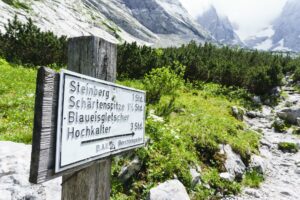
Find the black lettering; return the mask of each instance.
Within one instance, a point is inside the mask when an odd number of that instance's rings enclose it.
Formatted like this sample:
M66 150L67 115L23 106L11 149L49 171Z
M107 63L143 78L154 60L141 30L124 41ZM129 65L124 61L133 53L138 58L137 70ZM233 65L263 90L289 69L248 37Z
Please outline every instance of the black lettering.
M70 137L70 134L73 139L74 137L74 127L72 127L72 131L71 132L68 127L68 137L67 139L71 138Z
M69 101L69 108L73 108L75 105L75 99L74 101L75 97L74 96L70 96Z
M69 123L73 123L75 119L74 118L75 113L72 111L69 112L69 118L68 116Z
M70 84L70 92L74 93L76 90L75 82L76 83L75 81L71 81Z

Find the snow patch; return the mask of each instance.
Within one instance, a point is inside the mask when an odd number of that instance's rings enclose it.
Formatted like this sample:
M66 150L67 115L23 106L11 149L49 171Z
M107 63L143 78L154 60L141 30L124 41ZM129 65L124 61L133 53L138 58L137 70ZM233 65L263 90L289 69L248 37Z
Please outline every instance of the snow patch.
M256 37L267 37L271 38L275 33L274 28L273 30L273 26L268 26L270 27L265 28L257 34L256 33Z
M268 39L259 44L254 47L255 48L261 50L269 50L273 45L272 39Z

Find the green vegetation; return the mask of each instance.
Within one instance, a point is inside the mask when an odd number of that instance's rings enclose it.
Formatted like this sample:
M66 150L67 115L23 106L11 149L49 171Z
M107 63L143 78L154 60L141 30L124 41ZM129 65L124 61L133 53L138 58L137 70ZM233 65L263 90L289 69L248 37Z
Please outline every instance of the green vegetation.
M120 40L121 38L119 34L117 33L121 31L120 30L117 26L113 26L109 23L105 21L102 22L102 23L108 30L108 31L113 33L115 37L116 38Z
M255 133L245 129L244 124L234 118L231 114L231 106L236 105L243 101L238 97L242 94L234 96L228 95L224 95L222 92L230 93L228 88L224 88L217 84L209 84L199 83L197 89L188 84L182 87L178 87L177 91L178 95L167 94L163 94L157 104L148 104L148 114L146 128L147 135L150 139L150 143L146 148L136 151L142 164L142 168L138 173L125 183L121 183L118 177L121 166L130 161L134 157L130 156L123 160L116 160L113 171L113 186L112 199L144 199L148 193L149 189L158 183L176 177L184 184L195 199L204 199L216 197L219 192L223 195L235 194L239 192L242 184L238 182L230 182L223 180L218 176L219 172L224 170L224 158L219 153L219 144L229 144L233 147L234 151L240 154L244 160L248 160L250 153L257 153L259 136ZM193 188L191 185L191 178L189 172L190 166L200 166L204 169L202 181L210 185L210 189L204 188L203 184ZM159 74L157 69L150 71L151 76L145 75L152 81L159 82L166 77ZM131 87L136 87L144 90L146 86L137 81L126 81L121 83ZM164 122L152 117L150 110L154 110L155 114L164 116ZM165 73L173 73L167 68L161 69ZM232 93L239 92L231 90Z
M297 70L298 62L288 57L274 56L267 52L250 51L225 47L220 48L210 44L200 45L192 42L179 48L154 49L144 46L139 46L135 43L118 45L118 83L124 85L147 91L146 134L149 139L146 147L118 158L114 159L112 171L112 199L145 199L150 189L154 186L169 179L178 178L185 186L193 199L217 199L222 195L238 194L242 186L258 187L263 177L254 171L247 172L244 180L230 182L220 178L219 173L224 171L225 156L219 153L219 144L229 144L235 152L242 156L243 161L247 164L251 155L258 152L260 135L248 129L245 124L232 116L231 106L239 108L253 108L252 93L268 97L270 89L281 84L283 73ZM8 140L27 143L31 143L36 70L28 66L48 65L52 63L52 67L64 65L67 59L66 53L67 43L66 37L57 37L51 32L41 32L30 20L24 25L16 18L7 25L5 34L0 33L0 54L12 63L22 63L23 67L0 60L0 140ZM119 177L122 166L128 164L136 155L141 163L141 169L128 180L122 182ZM190 167L201 166L201 184L194 187L191 183ZM289 152L295 152L299 149L296 144L280 143L277 148ZM114 32L119 31L111 27L106 27ZM294 76L297 77L297 71Z
M278 149L284 152L293 153L294 153L298 152L299 148L297 145L298 144L287 142L280 142L278 145Z
M300 137L300 128L298 127L294 127L293 130L292 134L297 135L299 135Z
M220 178L218 170L214 169L211 169L206 171L203 175L202 179L205 184L209 184L213 189L210 190L204 187L202 186L204 185L197 186L195 190L196 192L194 195L193 199L198 200L203 199L210 199L207 197L210 197L212 193L213 194L217 194L219 191L221 194L228 195L234 195L240 192L241 188L241 184L236 182L231 182L224 180ZM210 195L207 194L211 193L210 194ZM214 198L213 198L211 199L216 199Z
M184 75L185 80L192 82L196 81L213 82L228 86L236 86L244 88L253 93L260 95L266 94L275 86L280 85L283 75L283 69L287 67L291 58L279 56L275 56L267 52L251 51L240 49L234 49L227 47L217 47L211 44L198 45L194 42L189 43L178 48L154 49L150 47L143 46L139 47L136 43L130 44L123 44L118 47L118 74L120 78L141 78L153 68L164 66L174 66L174 61L178 61L187 68Z
M5 28L5 33L0 33L0 56L4 57L7 61L28 66L37 66L54 64L63 65L66 63L67 40L65 36L59 37L55 36L52 32L42 32L38 27L34 25L30 18L26 24L21 23L16 16L11 22L10 20L8 24Z
M186 187L191 195L198 199L214 198L218 193L225 194L236 194L240 189L242 182L230 182L220 179L217 173L223 170L224 157L218 154L218 144L227 143L246 160L251 153L257 153L259 136L255 133L245 129L244 124L234 118L231 114L231 105L243 105L247 100L241 97L245 95L245 91L232 89L211 83L198 83L196 88L191 84L183 84L183 80L176 74L180 87L175 83L169 86L172 92L162 92L157 103L148 105L146 128L146 134L151 140L145 148L137 150L135 154L128 155L121 159L115 159L112 172L112 199L142 199L146 197L151 187L176 176ZM1 73L0 78L0 139L31 143L36 70L9 64L1 59L0 66ZM123 165L129 162L136 154L143 165L141 170L124 183L119 180L118 175ZM203 170L203 182L208 184L212 187L208 189L203 186L191 187L191 176L189 170L191 166L200 166ZM155 69L144 77L151 83L162 83L166 75L174 76L174 72L168 67L161 69L164 74L156 73L160 70ZM147 81L131 80L126 80L118 82L124 85L141 89L147 88ZM153 116L153 112L163 117L162 121Z
M261 185L259 184L264 181L264 179L263 175L254 170L252 171L250 171L246 172L245 177L242 183L243 183L243 185L253 188L257 188Z
M22 2L21 2L18 0L2 0L3 2L18 9L20 9L29 10L30 8L26 3Z
M147 102L150 103L157 103L163 95L169 95L174 96L176 91L180 89L183 85L184 83L183 79L184 69L184 67L180 65L181 71L178 76L172 69L164 67L160 68L154 69L148 74L147 73L143 81L145 88L147 92Z
M36 70L32 69L26 69L20 66L13 66L9 64L4 60L0 59L0 124L0 140L8 140L18 142L31 143L32 132L33 118L34 99L35 89L35 84Z
M277 132L281 132L279 133L286 131L287 128L285 122L282 120L276 119L273 124L272 126L273 126L275 131Z

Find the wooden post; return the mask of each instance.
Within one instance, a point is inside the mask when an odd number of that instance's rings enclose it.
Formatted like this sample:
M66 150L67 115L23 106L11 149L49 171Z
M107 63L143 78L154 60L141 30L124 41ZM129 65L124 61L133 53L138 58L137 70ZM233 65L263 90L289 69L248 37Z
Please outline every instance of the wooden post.
M116 78L116 60L117 54L116 45L99 38L92 36L88 36L86 37L73 38L69 40L68 51L68 70L111 82L115 82ZM62 192L62 200L108 200L110 197L110 190L111 186L110 182L111 166L111 159L107 159L99 163L96 163L75 173L63 175Z

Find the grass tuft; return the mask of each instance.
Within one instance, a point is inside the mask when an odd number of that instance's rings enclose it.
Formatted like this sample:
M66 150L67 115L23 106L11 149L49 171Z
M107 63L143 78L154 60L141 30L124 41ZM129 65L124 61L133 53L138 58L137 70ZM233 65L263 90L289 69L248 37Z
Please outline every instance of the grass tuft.
M300 148L296 145L298 144L287 142L280 142L278 145L278 149L281 150L281 151L287 153L285 152L292 153L297 153L299 149Z
M32 69L26 69L20 66L13 66L8 63L4 60L0 59L0 124L0 140L8 140L16 142L31 143L33 119L33 113L35 92L35 88L36 70Z
M252 171L250 171L246 172L245 176L242 183L243 185L253 188L258 188L260 185L262 181L263 183L264 179L263 175L254 170Z

